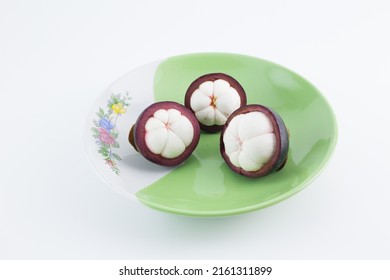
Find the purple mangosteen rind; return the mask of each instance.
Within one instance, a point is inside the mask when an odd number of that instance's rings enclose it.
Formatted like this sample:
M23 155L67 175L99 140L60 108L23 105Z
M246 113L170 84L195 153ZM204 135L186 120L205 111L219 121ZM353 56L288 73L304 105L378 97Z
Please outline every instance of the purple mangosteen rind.
M209 133L213 133L218 132L222 130L223 125L216 125L208 126L203 124L199 122L199 125L201 130Z
M160 165L169 166L175 166L180 164L186 160L190 156L197 146L200 138L200 129L199 124L197 119L194 115L189 109L182 105L176 102L170 101L161 101L153 104L146 108L139 116L136 122L131 129L129 133L129 141L132 145L143 157L152 162ZM194 131L193 138L189 146L186 147L184 152L180 155L174 158L166 158L158 154L153 153L147 146L145 139L146 131L145 127L148 120L153 116L156 111L161 109L166 110L173 109L177 110L189 120L193 127Z
M240 99L240 107L246 105L247 99L245 91L241 84L237 80L231 76L224 73L211 73L200 76L191 83L186 92L185 96L184 105L189 109L195 114L191 107L191 98L196 89L198 89L201 84L208 81L212 81L213 82L219 79L225 80L234 88L235 88L239 95ZM204 131L212 133L221 131L224 125L210 125L212 126L205 125L199 122L200 128Z
M253 178L265 176L266 175L282 169L286 164L289 147L289 133L283 120L279 114L270 108L262 105L254 104L248 105L239 108L230 115L222 129L220 139L220 153L230 169L239 174L244 176ZM225 145L223 139L224 134L231 120L236 116L256 111L264 113L269 118L274 129L274 133L276 138L276 145L274 154L268 162L257 171L247 171L234 165L225 151Z
M131 145L132 145L135 150L139 152L138 148L135 142L134 132L135 128L135 124L133 124L128 135L128 140Z

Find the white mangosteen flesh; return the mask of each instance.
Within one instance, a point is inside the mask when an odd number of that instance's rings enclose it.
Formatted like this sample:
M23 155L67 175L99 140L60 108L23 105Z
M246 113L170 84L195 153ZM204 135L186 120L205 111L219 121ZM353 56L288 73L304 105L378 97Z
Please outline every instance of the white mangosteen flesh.
M194 127L187 117L183 115L177 109L159 109L154 113L152 117L148 119L145 125L146 134L145 135L145 140L147 148L153 153L169 159L180 156L191 143L194 137Z
M216 80L203 82L193 93L190 100L190 105L200 123L201 123L207 126L218 125L223 125L232 112L239 108L241 103L240 96L236 89L231 86L228 82L222 79L218 79Z
M225 152L229 158L232 164L246 171L256 171L262 168L273 156L276 150L276 138L271 121L264 113L256 111L235 116L228 125L223 136L223 140L225 147Z

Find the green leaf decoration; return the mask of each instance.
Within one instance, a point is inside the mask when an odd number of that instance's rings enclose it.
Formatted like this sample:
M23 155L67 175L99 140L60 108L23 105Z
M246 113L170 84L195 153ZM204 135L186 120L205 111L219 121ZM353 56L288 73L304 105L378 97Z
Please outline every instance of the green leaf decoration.
M103 142L101 142L101 149L107 151L109 151L109 146Z
M112 95L111 100L112 98L112 103L115 104L119 102L119 100L118 96L114 95Z
M97 114L99 118L105 117L104 116L104 111L100 106L99 108L99 112Z
M121 160L121 158L118 154L114 153L112 153L112 157L119 161Z
M111 135L114 139L118 139L117 138L119 135L120 134L116 131L111 130L113 131L111 131Z

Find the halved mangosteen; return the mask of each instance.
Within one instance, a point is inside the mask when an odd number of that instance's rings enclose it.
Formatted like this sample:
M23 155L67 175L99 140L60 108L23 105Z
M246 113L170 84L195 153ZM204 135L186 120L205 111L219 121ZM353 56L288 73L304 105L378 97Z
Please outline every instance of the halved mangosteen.
M185 97L185 106L193 111L200 124L200 128L205 131L212 132L216 132L221 130L227 119L235 110L244 105L246 105L246 94L243 88L237 80L227 74L221 73L211 73L202 76L193 81L187 90Z
M222 156L229 167L235 172L248 177L260 177L281 169L286 163L289 146L289 137L287 129L281 117L274 111L266 106L258 105L248 105L238 109L231 114L223 128L220 139L220 151Z
M200 131L199 124L196 118L190 110L176 102L165 101L152 104L141 113L136 122L131 129L129 135L129 141L135 149L143 155L146 159L159 165L170 166L178 165L187 159L192 153L198 144L200 136Z

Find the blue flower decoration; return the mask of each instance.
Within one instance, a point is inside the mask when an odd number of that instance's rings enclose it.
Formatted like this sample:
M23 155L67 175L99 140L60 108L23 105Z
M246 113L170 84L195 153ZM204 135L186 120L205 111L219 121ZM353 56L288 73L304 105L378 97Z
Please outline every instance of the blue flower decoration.
M98 122L99 126L103 128L109 132L110 132L110 130L114 128L114 126L111 122L107 117L105 117L101 118Z

